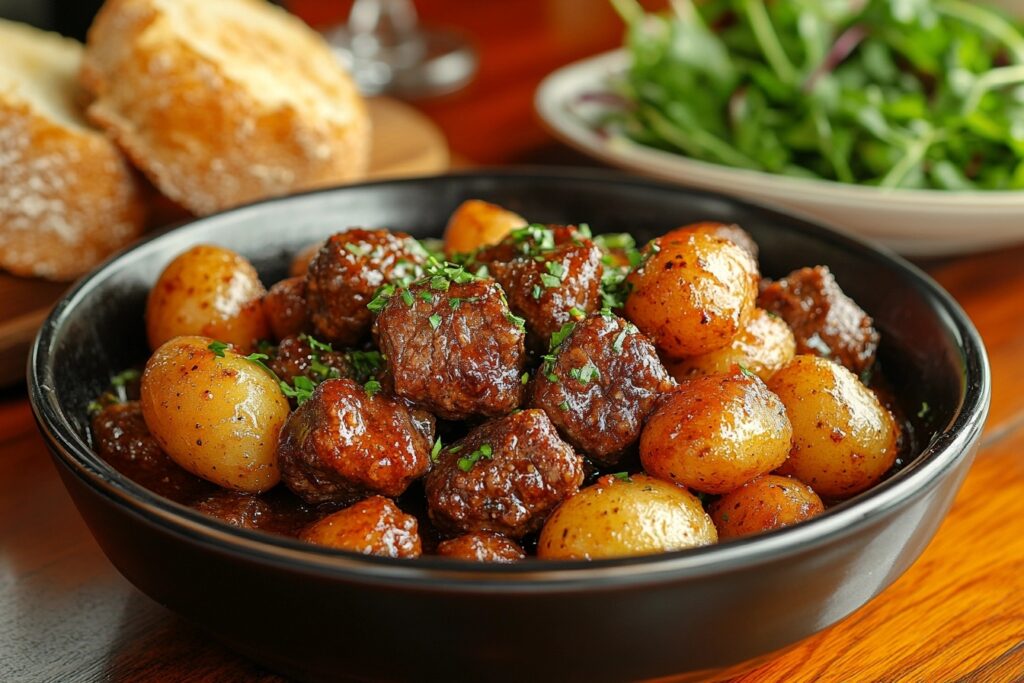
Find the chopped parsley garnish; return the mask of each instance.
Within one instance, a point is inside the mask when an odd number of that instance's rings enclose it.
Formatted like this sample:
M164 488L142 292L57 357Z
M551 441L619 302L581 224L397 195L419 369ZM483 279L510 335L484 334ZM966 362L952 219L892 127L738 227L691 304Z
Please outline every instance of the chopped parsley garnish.
M287 397L295 399L298 406L300 406L310 399L317 385L309 378L303 375L297 375L293 381L293 386L282 380L278 382L283 394Z
M369 245L351 243L347 243L343 246L349 253L353 254L356 258L362 257L368 254L370 250Z
M629 472L625 471L614 473L611 476L618 480L630 483L632 482Z
M441 316L437 314L433 314L427 318L432 328L436 330L441 324L442 320Z
M479 448L468 455L459 459L457 465L461 471L468 472L472 469L474 465L482 459L493 459L493 448L488 444L482 444Z
M528 256L534 256L555 249L554 234L550 227L535 223L511 231L509 235L515 243L519 245L519 249L522 254Z
M548 372L545 376L550 382L554 383L558 383L559 381L559 377L553 372Z
M926 402L922 402L921 406L917 414L917 418L924 418L930 411L930 405Z
M584 384L588 384L595 379L600 380L601 375L599 370L593 363L589 363L581 368L572 368L569 373L572 378Z
M586 317L586 313L582 310L576 307L572 307L569 312L570 315L577 320L580 320Z
M569 338L575 327L575 322L567 322L560 329L552 334L550 341L549 350L554 351L558 349L568 336Z
M401 292L401 297L403 301L407 306L412 307L414 303L413 295L411 293L408 288L403 288Z
M306 342L312 351L317 352L333 352L333 348L331 344L318 341L318 340L307 334L300 335L300 339Z
M627 323L617 336L613 342L612 347L615 353L618 354L622 353L624 342L627 336L628 335L636 330L635 326L630 323Z
M138 379L142 373L136 369L127 369L117 374L111 378L111 385L115 387L122 388Z
M568 411L569 409L569 405L567 401L564 401L559 404L559 409L563 411Z
M377 291L373 299L367 304L367 308L374 313L378 313L387 305L388 301L394 294L397 288L392 284L387 284L380 287Z
M373 397L376 394L380 392L382 387L380 382L376 380L368 380L363 386L365 391L369 397Z
M533 286L531 294L534 300L538 300L542 297L543 291L542 287L538 284Z
M545 288L551 289L559 287L562 281L557 277L548 273L541 273L540 276L541 282Z
M746 366L741 363L737 363L738 366L741 373L747 377L752 379L758 376Z
M215 356L223 358L225 355L224 351L228 349L230 345L226 343L219 341L214 341L209 344L207 348L215 354Z
M352 350L345 353L345 357L357 382L364 382L375 377L380 371L384 364L384 356L378 351L364 351Z
M545 265L546 270L553 276L558 278L560 281L564 281L567 275L567 273L562 263L555 261L548 261Z
M434 290L445 291L449 289L451 282L442 275L431 276L430 283L430 288Z
M433 295L430 290L425 290L419 291L419 298L425 302L430 303L433 301Z
M530 377L529 372L524 372L521 377L520 380L522 385L527 385L529 381Z
M440 453L443 447L441 438L438 436L433 445L430 455L430 460L433 462L437 462Z
M505 314L506 319L517 327L521 330L525 330L525 318L518 316L514 314L510 311L506 311Z

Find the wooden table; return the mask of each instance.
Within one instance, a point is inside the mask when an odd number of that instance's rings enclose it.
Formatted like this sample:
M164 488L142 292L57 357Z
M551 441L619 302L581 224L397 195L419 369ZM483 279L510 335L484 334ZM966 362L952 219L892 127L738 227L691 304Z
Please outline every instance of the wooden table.
M980 454L946 522L920 560L888 590L852 616L735 681L1014 681L1024 677L1024 390L1024 247L925 265L962 304L980 329L990 353L994 377L993 407ZM59 481L34 426L22 386L0 394L0 681L180 680L281 680L228 652L130 586L105 559L77 515ZM425 21L459 25L478 39L483 63L478 79L467 91L421 106L447 133L455 153L478 164L580 162L579 157L551 142L532 118L530 98L539 79L556 66L615 45L620 33L615 21L598 0L497 1L474 3L440 0L421 3ZM294 5L318 19L330 19L309 2Z

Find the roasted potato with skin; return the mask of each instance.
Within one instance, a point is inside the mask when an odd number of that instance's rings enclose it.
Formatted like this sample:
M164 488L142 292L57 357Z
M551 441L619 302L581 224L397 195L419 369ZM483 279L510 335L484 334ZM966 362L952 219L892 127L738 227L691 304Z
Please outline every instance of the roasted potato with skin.
M500 242L512 229L527 225L527 221L522 217L497 205L476 199L471 199L463 202L452 214L446 227L443 238L445 254L449 256L460 253L471 253L482 247Z
M250 353L254 341L268 337L269 331L261 301L266 292L254 267L243 257L228 249L211 245L198 245L179 255L166 267L149 293L145 314L148 340L152 350L174 337L189 335L202 335L230 343L243 353Z
M663 480L678 483L705 493L720 494L736 489L759 475L770 472L784 463L791 447L793 431L783 404L756 376L738 373L692 379L682 383L676 391L668 395L649 418L640 439L640 457L646 472Z
M669 362L666 367L678 382L691 377L731 373L742 367L759 376L762 380L767 381L775 371L794 357L796 345L793 333L782 319L759 308L755 308L743 329L730 343L719 349L703 354Z
M764 475L723 496L712 504L709 511L717 529L720 540L765 532L791 525L810 518L824 511L824 506L819 496L808 486L793 478L775 475Z
M875 395L851 372L839 364L816 356L798 355L771 378L767 386L782 400L793 427L793 445L789 458L777 473L793 476L811 486L818 494L827 499L847 498L871 487L891 468L898 454L898 430L892 415L880 403Z
M300 535L300 539L315 544L370 555L397 558L415 558L421 556L422 548L416 518L401 511L390 499L380 496L372 496L340 511L332 514L307 527Z
M146 425L163 450L181 467L222 487L249 493L265 492L280 480L277 451L279 433L289 414L290 408L275 379L263 368L228 348L219 356L209 348L212 340L206 337L188 336L174 338L157 349L147 363L141 381L141 408Z
M556 560L579 559L588 560L646 555L711 544L717 542L717 532L710 518L697 498L682 487L641 474L628 477L621 475L606 475L561 504L542 528L537 550L539 558Z
M664 356L673 359L702 354L727 346L742 329L754 307L757 291L758 267L751 255L730 240L703 233L693 233L674 239L658 239L647 247L646 260L626 278L632 289L625 303L625 316L653 341Z
M759 254L759 249L757 244L748 232L736 224L729 224L716 221L704 221L686 225L666 233L661 239L668 241L696 233L703 233L722 238L728 239L747 251L756 261Z

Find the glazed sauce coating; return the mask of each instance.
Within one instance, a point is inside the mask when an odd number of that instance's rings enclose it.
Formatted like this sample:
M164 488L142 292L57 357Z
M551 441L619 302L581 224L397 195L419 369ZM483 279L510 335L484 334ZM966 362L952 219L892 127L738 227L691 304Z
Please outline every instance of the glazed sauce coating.
M332 351L314 351L306 338L294 336L283 339L268 362L270 367L278 378L290 384L300 375L319 381L325 379L324 374L336 378L351 377L353 373L345 354Z
M477 261L488 264L488 269L505 291L512 311L526 320L527 328L544 344L565 324L573 320L573 309L588 314L596 310L600 303L600 285L603 273L602 253L596 245L572 226L559 226L551 228L552 247L542 248L529 231L515 231L501 243L478 254Z
M348 379L333 379L322 382L306 402L293 412L281 432L278 452L283 481L290 490L310 504L331 502L350 503L370 494L397 496L404 492L411 482L425 473L429 466L432 435L420 432L421 423L416 421L405 404L382 393L371 394L362 386Z
M880 338L871 318L851 299L842 291L827 266L799 269L780 280L769 284L762 290L758 299L759 306L782 317L794 332L798 354L813 354L839 362L858 376L873 365Z
M570 446L562 441L542 410L526 410L487 422L470 432L465 438L442 450L435 465L427 475L425 487L430 518L442 533L455 534L477 531L493 531L517 539L540 528L549 514L563 500L576 493L583 479L583 462Z
M479 280L463 283L447 282L447 289L437 289L428 279L392 296L378 316L374 329L380 348L387 360L388 375L395 394L445 419L458 420L476 415L495 416L506 414L520 405L524 393L521 379L526 360L524 330L511 316L499 286L491 280Z
M100 456L110 465L133 481L156 493L179 503L188 504L198 498L218 490L216 486L184 470L163 451L147 427L138 400L106 406L92 420L92 430L95 447Z
M263 311L275 339L282 340L291 336L295 336L308 331L309 321L305 296L306 286L305 277L293 277L280 281L272 286L263 299Z
M421 267L425 260L425 253L416 241L405 233L376 230L353 229L332 236L323 245L309 266L306 289L307 306L315 336L323 341L352 347L368 335L372 321L372 315L367 306L380 286L394 281L418 277Z
M513 562L525 559L526 555L522 548L512 540L499 534L488 532L473 532L441 542L437 548L437 554L442 556L479 562L495 562L504 563Z
M558 348L554 362L542 367L530 383L530 407L543 409L565 439L577 449L602 465L614 465L625 451L637 441L644 423L659 396L676 386L659 359L653 344L631 324L617 316L595 314L575 324L574 329Z
M302 531L299 538L311 543L364 554L395 558L415 558L421 555L422 547L418 532L418 525L415 517L402 512L390 499L380 496L372 496L340 511L323 518Z

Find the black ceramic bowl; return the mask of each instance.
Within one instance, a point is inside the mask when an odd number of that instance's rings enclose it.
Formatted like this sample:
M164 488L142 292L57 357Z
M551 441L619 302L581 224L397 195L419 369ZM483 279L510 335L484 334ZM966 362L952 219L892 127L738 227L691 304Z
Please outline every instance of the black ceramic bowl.
M406 679L612 681L679 675L683 679L715 672L780 650L852 613L896 579L923 551L946 513L973 457L990 400L990 376L981 340L961 309L935 283L898 258L800 219L722 197L605 173L551 170L480 173L367 184L260 203L206 218L155 237L118 256L79 284L55 307L36 340L29 364L29 386L35 414L69 493L109 560L140 590L259 663L302 679L402 680ZM251 258L268 284L285 275L290 256L303 246L350 225L387 226L424 236L438 235L452 210L466 198L486 198L543 223L589 222L595 231L630 231L643 239L687 222L710 219L740 223L761 244L763 272L774 277L804 265L829 264L844 289L873 316L883 332L882 365L911 412L927 401L927 420L917 425L928 445L900 472L869 491L798 527L716 546L631 560L482 566L429 558L403 562L316 548L288 539L233 529L144 490L110 468L90 450L86 406L105 387L111 374L146 359L143 315L146 293L164 266L177 254L200 241L222 244Z

